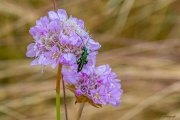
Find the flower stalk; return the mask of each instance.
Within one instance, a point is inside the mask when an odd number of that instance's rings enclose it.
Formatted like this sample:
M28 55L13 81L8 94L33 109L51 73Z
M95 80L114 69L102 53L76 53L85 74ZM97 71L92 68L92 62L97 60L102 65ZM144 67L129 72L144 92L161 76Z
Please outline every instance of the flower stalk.
M57 120L60 120L61 119L60 108L60 84L62 76L61 69L62 69L62 65L60 63L58 66L57 76L56 85L56 110Z
M63 89L63 93L64 103L65 114L66 120L68 120L68 115L67 106L66 102L67 104L66 99L66 90L64 81L62 80Z
M80 105L77 116L77 120L80 120L81 118L82 113L85 103L80 103Z
M55 11L56 9L56 0L53 0L53 5Z

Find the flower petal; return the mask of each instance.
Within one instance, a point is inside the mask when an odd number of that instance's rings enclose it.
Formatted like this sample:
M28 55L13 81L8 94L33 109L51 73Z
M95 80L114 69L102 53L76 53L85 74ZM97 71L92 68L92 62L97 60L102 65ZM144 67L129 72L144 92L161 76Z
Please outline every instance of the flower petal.
M32 43L28 45L26 55L28 57L35 57L36 53L34 50L34 47L35 43Z
M58 9L57 13L59 17L60 20L63 21L67 20L68 16L67 18L67 14L65 10L63 9Z
M70 53L65 53L61 55L60 59L60 63L68 66L73 65L75 62L76 64L76 56L74 54Z
M72 84L76 84L78 80L78 78L73 72L73 70L72 72L70 67L66 67L64 66L62 67L63 81L64 79L67 83Z
M56 12L52 11L50 11L49 13L48 11L49 18L52 20L59 19L59 18Z

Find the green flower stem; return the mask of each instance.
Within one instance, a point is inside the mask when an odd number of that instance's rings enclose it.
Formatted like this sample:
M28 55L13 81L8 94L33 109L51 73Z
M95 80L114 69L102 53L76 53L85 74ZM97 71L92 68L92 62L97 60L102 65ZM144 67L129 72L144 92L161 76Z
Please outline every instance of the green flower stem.
M60 94L56 93L56 113L57 117L56 115L57 119L57 120L61 120L60 116L61 118L60 111Z
M57 120L60 120L61 119L60 108L60 83L62 76L61 72L62 66L60 63L58 66L57 76L56 85L56 110Z

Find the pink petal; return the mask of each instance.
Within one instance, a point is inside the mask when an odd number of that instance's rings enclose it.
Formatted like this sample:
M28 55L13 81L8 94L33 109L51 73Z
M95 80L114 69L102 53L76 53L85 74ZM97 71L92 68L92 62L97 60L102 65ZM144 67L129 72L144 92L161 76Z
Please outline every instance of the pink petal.
M51 20L58 19L59 18L56 12L52 11L48 12L49 17Z

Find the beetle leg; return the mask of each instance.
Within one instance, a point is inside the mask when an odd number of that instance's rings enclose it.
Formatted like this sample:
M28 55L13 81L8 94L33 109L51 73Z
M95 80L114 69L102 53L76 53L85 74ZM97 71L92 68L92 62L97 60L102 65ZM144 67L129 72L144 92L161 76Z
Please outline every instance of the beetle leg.
M85 64L87 64L88 60L87 61L86 59Z
M77 64L80 64L81 60L81 59L80 57L77 61Z

